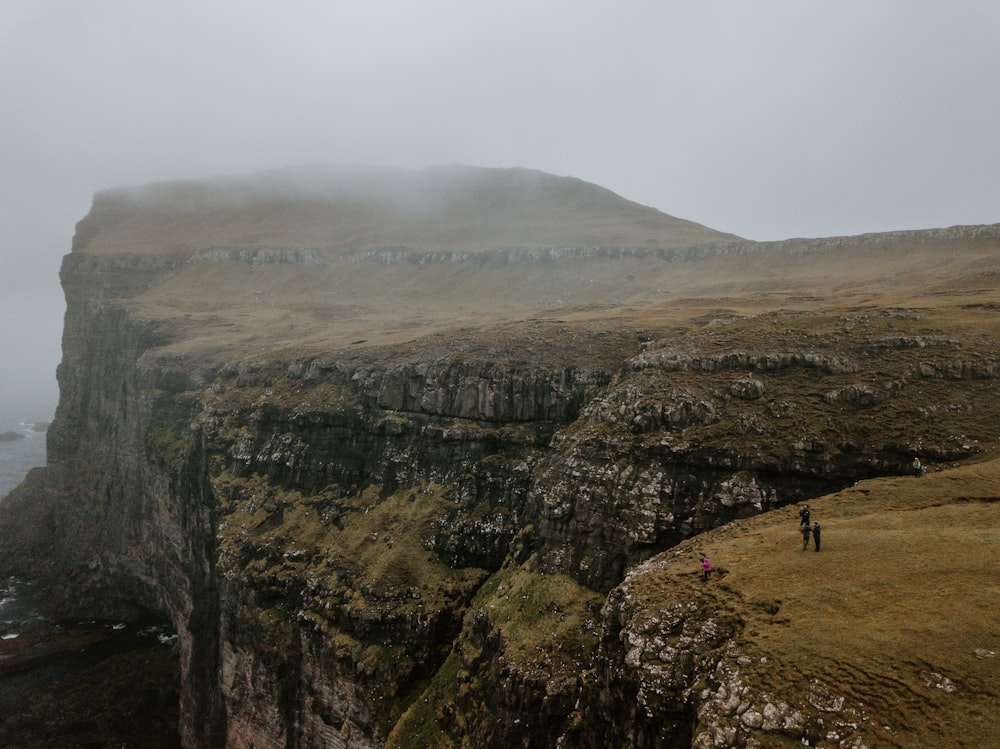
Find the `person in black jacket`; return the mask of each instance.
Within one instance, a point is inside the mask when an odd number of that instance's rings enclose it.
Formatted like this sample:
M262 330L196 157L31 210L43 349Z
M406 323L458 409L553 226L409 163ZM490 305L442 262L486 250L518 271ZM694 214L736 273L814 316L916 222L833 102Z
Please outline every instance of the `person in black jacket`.
M814 546L816 552L820 551L821 531L820 522L816 521L812 529L812 532L814 540Z
M800 520L800 527L804 526L808 527L810 520L810 511L807 503L799 512Z

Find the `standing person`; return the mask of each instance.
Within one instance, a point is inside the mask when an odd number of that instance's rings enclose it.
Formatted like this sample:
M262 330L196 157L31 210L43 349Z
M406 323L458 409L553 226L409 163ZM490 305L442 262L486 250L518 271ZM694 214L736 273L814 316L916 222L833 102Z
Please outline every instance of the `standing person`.
M807 503L799 512L800 520L800 527L804 526L808 527L810 520L810 511Z
M802 533L803 539L803 550L807 549L810 537L810 527L806 521L800 527Z
M820 524L817 520L814 525L812 531L814 539L815 552L819 552L820 550L821 531Z
M703 578L706 582L710 579L711 565L709 558L707 557L703 557L702 562Z

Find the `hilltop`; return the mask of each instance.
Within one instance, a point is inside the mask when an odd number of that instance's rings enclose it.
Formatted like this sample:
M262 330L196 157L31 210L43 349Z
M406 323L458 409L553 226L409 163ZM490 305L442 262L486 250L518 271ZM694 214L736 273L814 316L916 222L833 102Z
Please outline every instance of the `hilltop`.
M104 191L96 195L92 212L78 225L73 250L99 254L117 252L189 255L209 248L310 248L330 257L385 251L481 253L485 251L548 247L683 247L738 238L625 199L592 183L523 168L495 169L462 166L436 167L415 171L358 167L351 168L291 169L262 172L251 176L163 183Z
M403 345L433 333L472 328L489 337L489 327L526 320L613 321L642 326L675 316L681 321L692 303L711 309L733 305L745 312L784 308L904 306L966 296L975 301L995 290L1000 264L996 251L996 227L971 227L767 243L751 242L638 205L590 183L529 170L452 167L410 172L390 170L287 170L241 178L157 184L98 193L91 213L78 224L70 265L87 265L102 256L121 269L159 268L158 280L147 288L122 290L139 316L166 323L175 351L195 353L201 362L216 355L241 358L259 350L297 357L352 346Z

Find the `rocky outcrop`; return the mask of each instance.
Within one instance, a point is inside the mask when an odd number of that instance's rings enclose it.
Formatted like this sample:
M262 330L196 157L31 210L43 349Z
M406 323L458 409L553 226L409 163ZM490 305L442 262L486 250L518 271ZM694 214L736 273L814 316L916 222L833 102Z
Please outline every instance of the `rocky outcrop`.
M150 609L168 615L178 632L182 682L182 737L186 747L575 746L734 746L743 725L813 739L813 720L781 695L750 694L738 666L753 655L731 644L741 617L680 597L654 612L629 594L628 571L704 531L849 486L861 478L906 473L915 455L931 465L975 456L990 437L977 410L1000 372L990 342L970 334L900 333L892 315L810 313L722 316L692 326L608 324L598 315L540 323L499 323L377 345L317 346L309 339L252 338L249 309L292 271L298 288L343 260L309 247L207 247L151 255L93 251L105 225L125 226L131 214L106 208L83 225L61 272L68 305L59 378L62 399L49 433L49 467L1 507L3 567L42 579L54 588L63 611L125 618ZM238 290L186 312L174 306L172 282L196 266L227 275ZM588 252L519 249L502 262L544 265L623 253L622 248ZM721 248L663 249L677 263L759 252L751 242ZM777 249L808 255L831 243L879 247L926 239L902 235L879 239L816 240ZM420 268L498 263L500 255L478 252L475 257L420 255ZM223 345L204 331L244 323L247 340ZM995 227L972 230L976 241L995 241ZM925 241L956 242L950 229ZM383 247L377 262L396 264ZM331 319L351 305L337 301Z

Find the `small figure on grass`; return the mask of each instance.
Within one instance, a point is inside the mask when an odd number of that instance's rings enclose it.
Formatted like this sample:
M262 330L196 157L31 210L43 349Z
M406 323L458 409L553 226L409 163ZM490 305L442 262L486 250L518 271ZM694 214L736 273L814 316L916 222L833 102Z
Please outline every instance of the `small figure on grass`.
M709 559L707 556L702 558L702 566L703 580L708 581L710 577L711 569L711 564Z
M803 523L800 527L803 539L803 550L807 549L811 533L810 527L807 523Z
M814 540L814 547L816 552L820 552L821 533L821 529L820 524L817 520L812 528L812 532Z
M799 512L800 520L800 526L809 526L810 518L810 509L807 503Z

